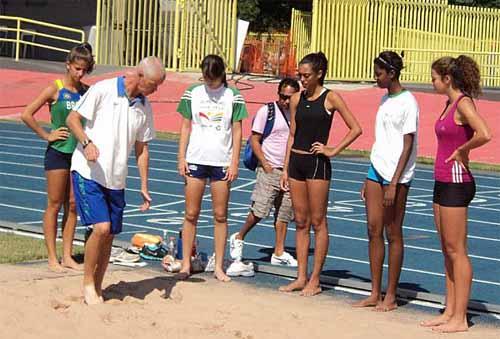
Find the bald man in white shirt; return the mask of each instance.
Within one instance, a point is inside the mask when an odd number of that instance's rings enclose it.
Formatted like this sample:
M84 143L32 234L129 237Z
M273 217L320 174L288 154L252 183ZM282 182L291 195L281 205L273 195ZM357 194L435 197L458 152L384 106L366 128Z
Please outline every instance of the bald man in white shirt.
M83 291L85 302L89 305L103 303L102 284L109 260L113 237L121 232L123 213L125 206L125 184L127 173L127 161L131 151L134 146L140 177L143 202L140 209L144 211L150 207L151 199L148 188L148 167L149 161L148 142L155 137L151 105L146 97L154 92L165 79L165 69L161 61L155 57L147 57L123 76L101 81L92 86L80 100L67 118L67 124L79 142L72 158L71 174L77 209L82 224L92 230L85 247Z

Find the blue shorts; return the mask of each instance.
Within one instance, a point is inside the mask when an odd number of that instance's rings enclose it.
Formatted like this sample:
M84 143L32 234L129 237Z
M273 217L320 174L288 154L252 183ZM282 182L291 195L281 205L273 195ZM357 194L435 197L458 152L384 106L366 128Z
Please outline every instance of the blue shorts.
M204 165L189 163L188 168L189 172L187 176L200 179L210 179L210 181L216 181L223 180L226 175L226 171L227 167L216 166Z
M71 166L72 153L64 153L57 150L49 146L48 146L45 153L44 164L45 171L63 169L69 170Z
M72 171L72 179L74 190L75 201L78 214L80 217L81 224L90 227L97 223L110 222L111 234L119 234L122 230L123 211L126 205L125 200L125 193L124 189L114 190L106 188L94 181L84 178L77 171Z
M385 180L376 170L373 165L371 163L367 174L367 178L368 180L376 182L384 186L389 185L390 183L390 181ZM406 183L400 183L402 184L409 187L411 186L411 181Z

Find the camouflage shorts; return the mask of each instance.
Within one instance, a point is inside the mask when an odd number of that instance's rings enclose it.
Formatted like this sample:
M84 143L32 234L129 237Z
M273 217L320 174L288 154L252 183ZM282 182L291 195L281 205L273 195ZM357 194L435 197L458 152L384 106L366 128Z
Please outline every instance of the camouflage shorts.
M273 169L272 173L265 173L264 169L260 166L256 170L256 183L251 197L252 203L251 210L256 217L261 218L266 218L270 213L273 206L275 209L274 215L277 220L287 223L293 220L293 212L290 194L291 193L282 191L280 187L280 179L283 171L279 169Z

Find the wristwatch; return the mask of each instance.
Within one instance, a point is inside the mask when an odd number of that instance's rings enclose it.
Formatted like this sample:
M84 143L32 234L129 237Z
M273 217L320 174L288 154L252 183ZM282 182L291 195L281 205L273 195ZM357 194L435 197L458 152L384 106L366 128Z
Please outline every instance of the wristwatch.
M88 139L86 139L82 141L82 144L84 150L91 142L92 144L92 140Z

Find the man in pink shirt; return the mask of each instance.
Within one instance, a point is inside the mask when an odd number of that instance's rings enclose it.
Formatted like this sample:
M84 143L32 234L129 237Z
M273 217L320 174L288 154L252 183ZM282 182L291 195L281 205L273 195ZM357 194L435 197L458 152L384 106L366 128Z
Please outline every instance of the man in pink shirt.
M230 238L230 252L232 259L236 261L229 268L227 274L242 275L253 273L253 266L241 263L245 235L261 220L269 215L273 206L275 210L274 216L275 220L276 239L274 252L271 258L271 264L293 267L298 266L295 258L284 250L284 245L288 223L293 219L293 211L289 192L285 192L280 189L280 178L282 173L289 131L289 107L290 97L300 89L298 82L289 78L285 78L278 85L278 101L274 102L275 115L273 128L268 136L262 141L263 132L268 117L269 109L267 104L261 107L256 114L252 129L252 134L250 140L253 151L259 162L256 172L256 183L251 197L252 203L245 223L239 232L232 234Z

